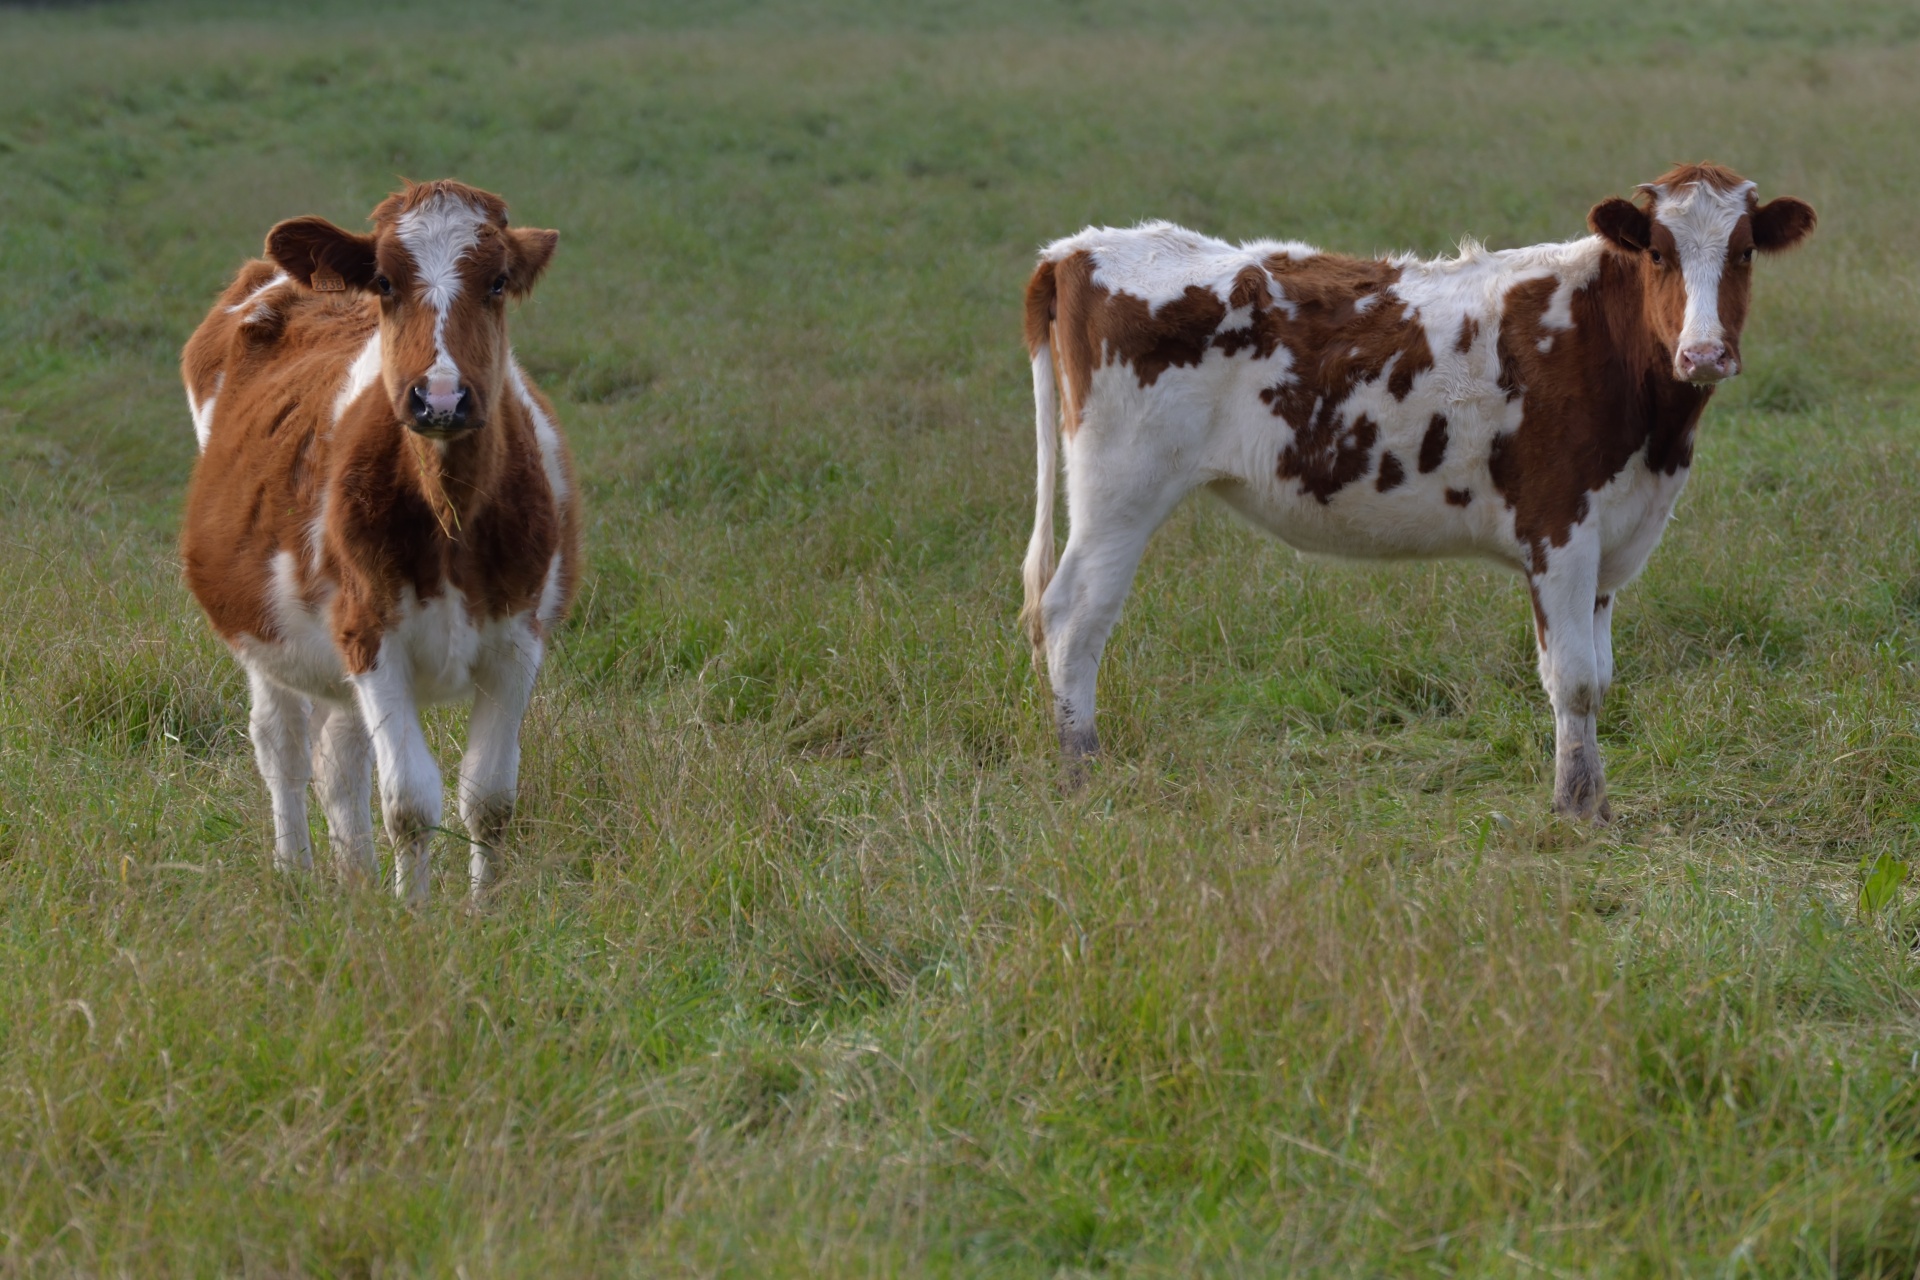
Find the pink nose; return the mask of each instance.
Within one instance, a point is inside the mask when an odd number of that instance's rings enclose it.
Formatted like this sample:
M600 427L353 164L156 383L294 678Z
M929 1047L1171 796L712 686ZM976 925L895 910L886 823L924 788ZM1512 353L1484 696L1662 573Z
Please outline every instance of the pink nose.
M1725 343L1719 342L1696 344L1683 349L1677 356L1678 371L1684 380L1699 383L1713 383L1732 376L1739 371Z
M426 390L416 386L409 390L409 407L416 429L427 428L437 429L462 428L469 426L472 412L472 398L469 390L460 387L450 391Z
M424 398L429 414L438 417L452 417L465 393L461 388L445 392L428 391Z

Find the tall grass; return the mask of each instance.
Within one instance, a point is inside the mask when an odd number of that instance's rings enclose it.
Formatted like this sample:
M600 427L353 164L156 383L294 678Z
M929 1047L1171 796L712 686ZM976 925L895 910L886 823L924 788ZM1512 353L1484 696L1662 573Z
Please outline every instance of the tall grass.
M295 9L174 2L0 10L0 1269L0 1274L639 1274L1912 1275L1920 1253L1914 908L1858 909L1862 860L1905 853L1916 826L1916 244L1920 23L1896 4L1336 6L728 4L698 7L326 4ZM1469 564L1357 567L1305 561L1200 504L1158 535L1104 669L1107 757L1082 795L1057 791L1045 708L1012 625L1032 468L1017 302L1035 244L1083 225L1165 215L1226 236L1285 234L1356 252L1573 237L1589 203L1704 156L1817 205L1822 229L1803 253L1761 266L1742 379L1711 408L1681 518L1618 614L1619 680L1602 720L1618 823L1599 835L1549 818L1551 728L1513 581ZM460 175L564 234L554 271L512 321L520 355L560 404L585 483L591 573L528 719L522 807L501 888L477 917L457 909L459 858L443 856L432 910L269 871L270 815L245 744L244 684L180 587L172 540L193 448L173 361L204 306L276 218L311 212L354 224L400 176ZM428 727L448 763L464 735L450 711Z

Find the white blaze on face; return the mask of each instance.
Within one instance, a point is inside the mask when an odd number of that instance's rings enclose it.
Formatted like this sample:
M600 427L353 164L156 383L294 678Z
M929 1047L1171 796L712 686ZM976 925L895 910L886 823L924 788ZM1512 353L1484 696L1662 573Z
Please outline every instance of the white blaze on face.
M479 228L486 223L486 216L464 201L449 195L438 195L403 215L396 224L396 234L412 258L423 302L435 311L435 361L427 373L429 395L452 395L460 385L460 374L446 346L446 325L451 308L460 295L463 283L459 269L460 261L476 242Z
M1678 351L1701 345L1723 343L1725 335L1719 311L1719 288L1724 269L1729 239L1741 216L1745 215L1754 184L1748 181L1724 192L1705 182L1693 182L1673 193L1663 187L1653 187L1656 198L1653 216L1671 232L1677 246L1687 298Z

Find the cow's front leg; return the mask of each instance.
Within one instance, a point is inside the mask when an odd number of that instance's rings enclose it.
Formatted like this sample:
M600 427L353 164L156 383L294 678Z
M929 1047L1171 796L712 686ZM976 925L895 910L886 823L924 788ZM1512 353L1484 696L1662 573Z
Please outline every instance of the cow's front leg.
M1594 608L1593 628L1599 698L1603 702L1613 683L1614 663L1611 636L1611 621L1614 603L1617 593L1604 593L1596 597Z
M257 765L270 794L275 830L273 865L279 871L310 871L312 863L307 817L306 791L310 777L308 754L308 700L249 667L248 671L252 697L249 724Z
M392 641L385 641L372 670L351 677L360 711L373 745L385 826L394 851L394 887L396 895L412 906L423 906L427 899L431 840L443 817L442 778L425 741L409 671Z
M543 645L531 626L516 620L504 635L483 650L475 671L475 700L470 721L468 745L461 764L458 797L461 815L470 839L469 873L472 894L479 895L490 881L505 829L515 809L519 760L519 734L543 654Z
M1611 673L1610 641L1604 665L1598 647L1601 611L1597 610L1598 548L1577 536L1566 545L1549 549L1546 569L1529 576L1535 614L1540 674L1554 711L1556 748L1554 808L1560 814L1603 823L1611 820L1597 740L1596 716Z

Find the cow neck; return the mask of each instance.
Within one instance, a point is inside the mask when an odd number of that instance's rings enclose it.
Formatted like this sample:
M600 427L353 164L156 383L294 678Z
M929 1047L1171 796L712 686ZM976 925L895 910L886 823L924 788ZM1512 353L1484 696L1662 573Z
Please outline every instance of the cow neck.
M1669 474L1691 464L1694 427L1715 388L1677 381L1671 373L1674 356L1672 348L1656 336L1638 260L1615 252L1603 253L1597 280L1591 287L1595 304L1606 319L1606 330L1627 378L1629 427L1643 436L1649 468Z
M405 471L410 485L420 495L448 542L460 542L495 490L503 462L506 415L505 411L475 432L438 445L401 425L399 429L404 433L403 452L408 459Z

